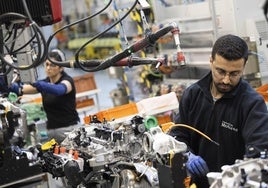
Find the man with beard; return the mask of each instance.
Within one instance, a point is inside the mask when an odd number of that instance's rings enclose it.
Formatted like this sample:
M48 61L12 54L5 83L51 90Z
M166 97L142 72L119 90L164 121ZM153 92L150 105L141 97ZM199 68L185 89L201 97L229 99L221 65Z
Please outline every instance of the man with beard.
M179 126L173 126L168 134L176 137L176 139L187 144L189 150L188 155L188 160L186 164L187 169L192 177L193 182L200 188L209 186L206 176L207 172L220 172L223 165L233 165L237 159L244 159L244 157L251 157L255 158L260 156L260 152L268 148L268 116L267 107L263 97L256 92L242 76L248 57L248 47L245 41L237 36L228 34L217 39L213 47L210 59L210 65L211 71L200 80L188 87L184 92L179 104L179 112L174 121L180 124L186 124L195 128L207 135L215 142L212 142L193 131Z

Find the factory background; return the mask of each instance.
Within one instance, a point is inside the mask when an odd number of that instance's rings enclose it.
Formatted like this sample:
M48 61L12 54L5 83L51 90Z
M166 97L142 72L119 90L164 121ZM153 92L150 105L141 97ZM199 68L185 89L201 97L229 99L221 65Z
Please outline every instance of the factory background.
M167 56L173 67L173 71L169 74L155 75L148 73L148 67L126 67L112 68L93 74L107 76L111 78L110 72L117 74L120 73L125 75L114 75L111 77L120 76L117 80L113 78L114 82L105 86L98 84L100 88L111 88L112 84L115 90L120 84L129 85L126 92L129 96L130 101L138 101L149 96L159 95L161 84L163 88L174 88L181 83L182 87L187 86L206 73L209 65L208 59L210 55L211 47L216 38L227 33L233 33L245 38L253 55L251 55L243 76L250 81L255 88L267 82L267 74L268 68L266 63L267 25L262 11L263 1L226 1L175 1L154 1L150 2L151 6L142 8L147 23L143 21L138 9L122 21L121 25L117 25L103 35L106 39L107 46L100 44L95 44L103 42L97 40L93 43L88 45L83 54L86 59L98 58L103 59L110 57L119 51L127 47L136 40L146 35L146 29L157 27L173 22L177 23L180 30L180 36L181 48L186 60L183 64L175 63L176 49L173 41L168 39L169 35L158 41L157 46L134 55L150 57L163 56ZM119 2L115 5L110 7L101 15L64 30L56 36L51 46L59 46L65 49L70 58L77 49L85 42L85 38L93 37L103 31L126 12L132 1ZM105 6L105 2L85 1L66 1L62 4L63 10L63 20L52 26L44 27L44 32L49 34L54 30L64 25L86 17ZM99 50L92 51L93 45L103 45ZM71 70L74 75L79 74L83 74L83 71L77 70ZM137 82L142 88L137 89ZM67 6L72 3L75 6ZM105 25L104 16L107 19ZM145 89L146 95L143 94ZM128 84L124 83L126 80Z
M61 0L61 19L52 24L44 24L40 29L47 41L53 34L49 49L60 48L65 54L68 61L75 61L78 50L85 45L79 54L79 60L83 62L95 60L105 61L119 53L138 41L142 40L149 35L172 23L178 25L177 36L170 32L164 35L160 39L130 55L130 59L122 66L111 66L101 70L93 71L87 69L65 67L65 71L69 73L75 80L77 93L77 109L82 123L88 124L93 116L97 114L102 118L109 121L127 121L123 118L139 113L136 104L144 110L143 114L150 115L150 120L165 124L172 120L172 115L178 111L178 103L183 92L186 88L204 76L209 70L209 59L213 43L218 37L230 33L241 36L247 43L251 53L242 77L247 80L253 88L258 89L268 83L268 24L263 11L264 0L149 0L140 0L138 4L120 23L111 26L117 21L123 18L133 4L134 0L114 0L108 8L93 18L85 19L104 8L109 1L85 0ZM34 121L36 132L35 139L27 139L28 143L44 142L46 138L44 126L46 118L43 112L39 94L23 96L21 100L27 111L30 121ZM54 187L52 183L45 180L43 172L36 183L31 181L37 178L30 175L20 181L11 178L10 182L0 183L0 187L6 187L16 185L23 187ZM41 64L33 68L20 70L21 78L26 84L45 77L44 66ZM19 54L18 59L18 66L32 63L34 58L28 54ZM31 34L23 33L18 39L18 46L23 46L25 42L29 40ZM152 98L172 95L170 101L166 98L156 98L153 105L149 103ZM160 105L165 103L168 108L158 110ZM12 81L13 71L7 77L8 82ZM151 62L146 64L145 59ZM62 30L54 35L58 30Z

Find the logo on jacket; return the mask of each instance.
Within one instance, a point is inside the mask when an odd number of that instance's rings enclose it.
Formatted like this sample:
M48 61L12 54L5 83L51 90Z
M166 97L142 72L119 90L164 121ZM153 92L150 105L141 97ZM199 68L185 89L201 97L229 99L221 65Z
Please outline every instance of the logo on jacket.
M235 132L238 132L238 128L234 127L234 125L230 123L223 121L222 122L221 127L228 129Z

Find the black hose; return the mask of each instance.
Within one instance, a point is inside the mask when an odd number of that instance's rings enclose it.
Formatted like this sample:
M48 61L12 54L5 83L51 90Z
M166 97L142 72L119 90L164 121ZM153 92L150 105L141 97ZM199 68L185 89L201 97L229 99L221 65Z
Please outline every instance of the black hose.
M30 28L33 30L34 36L36 36L38 48L37 47L38 51L36 58L33 61L33 63L28 65L24 65L18 66L12 63L8 62L5 58L3 54L0 55L1 62L15 69L22 70L27 70L38 66L38 65L45 60L47 49L45 38L43 34L38 25L34 22L32 23L28 23ZM24 15L17 13L10 12L12 13L7 13L0 15L0 23L4 22L8 19L21 19L29 21L28 20L29 18ZM12 50L7 50L9 54L16 55L14 54L20 53L22 53L17 50L15 51L16 53ZM14 42L16 42L15 39ZM43 47L42 45L43 43Z
M103 12L103 11L107 9L112 2L112 0L109 0L108 4L103 8L99 11L95 13L94 14L84 18L72 23L65 26L61 28L56 31L51 35L49 37L47 41L47 45L49 49L49 47L51 42L55 35L61 31L72 26L80 23L87 20L91 19L96 16ZM69 61L56 61L55 59L51 59L51 57L47 56L47 59L54 64L59 65L57 66L62 66L67 64L65 63L69 64ZM77 66L80 68L81 68L79 63ZM79 55L78 53L77 57Z

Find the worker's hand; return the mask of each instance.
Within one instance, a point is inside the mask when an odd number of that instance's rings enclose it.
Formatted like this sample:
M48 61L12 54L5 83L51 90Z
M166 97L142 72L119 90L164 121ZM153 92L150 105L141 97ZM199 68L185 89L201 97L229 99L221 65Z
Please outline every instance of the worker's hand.
M13 82L9 88L9 92L13 92L17 94L19 96L23 95L22 88L23 90L23 83L21 82L14 82L14 84Z
M194 153L189 152L188 155L188 160L186 164L186 166L191 175L199 177L207 176L206 175L209 171L208 167L205 161L199 156L192 154Z

